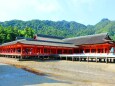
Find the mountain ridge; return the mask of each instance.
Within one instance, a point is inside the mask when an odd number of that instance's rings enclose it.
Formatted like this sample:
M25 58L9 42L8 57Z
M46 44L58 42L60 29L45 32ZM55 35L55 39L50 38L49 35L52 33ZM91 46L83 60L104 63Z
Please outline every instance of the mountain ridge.
M15 37L18 36L31 37L29 38L33 37L33 34L41 34L50 35L66 37L66 38L71 37L83 36L87 35L91 35L101 33L109 33L109 35L113 38L111 39L115 39L115 21L112 21L106 18L103 18L101 21L94 25L86 25L73 21L64 21L66 20L60 21L43 20L38 20L38 19L26 21L20 20L13 20L2 22L0 22L1 27L0 28L0 34L2 34L2 36L0 36L5 38L3 39L1 37L0 41L2 40L2 44L4 41L3 40L8 39L3 36L9 37L7 38L10 40L5 41L5 42L14 40ZM6 35L5 35L5 31L6 33ZM3 33L4 31L4 35ZM13 33L13 37L12 35Z

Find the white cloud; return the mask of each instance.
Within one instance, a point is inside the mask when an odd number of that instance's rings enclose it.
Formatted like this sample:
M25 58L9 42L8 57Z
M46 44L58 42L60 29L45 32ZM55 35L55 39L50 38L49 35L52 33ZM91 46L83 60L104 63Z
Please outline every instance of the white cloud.
M29 20L33 19L50 20L56 20L54 21L61 20L65 20L72 21L83 22L83 24L85 20L85 23L89 20L91 13L94 14L93 12L95 12L93 7L98 8L96 7L97 5L98 4L94 4L98 1L96 0L0 0L0 21L12 20L12 19ZM92 19L94 17L93 15ZM102 2L104 2L103 0ZM94 5L95 5L96 5L95 7Z
M66 11L64 12L67 12L66 15L67 13L66 17L67 15L66 19L70 21L75 21L83 23L85 22L84 21L86 21L85 24L87 21L88 19L89 21L89 17L88 16L92 17L88 14L90 14L93 13L94 9L95 1L97 0L73 0L67 1L69 0L64 0L66 3L65 2L66 6L67 9L65 9Z
M59 9L59 5L57 1L58 0L40 0L38 1L36 0L33 4L35 8L36 11L43 12L48 13L46 12L50 13L51 11L51 13L57 11Z
M96 0L71 0L70 5L73 7L75 7L75 9L82 9L83 8L84 10L84 7L88 9L90 11L91 11Z
M58 4L57 0L0 0L0 21L2 21L12 19L20 19L18 18L23 19L25 19L29 17L30 19L34 17L36 15L42 14L47 13L45 14L50 13L52 13L57 11L61 8L59 8L59 4Z

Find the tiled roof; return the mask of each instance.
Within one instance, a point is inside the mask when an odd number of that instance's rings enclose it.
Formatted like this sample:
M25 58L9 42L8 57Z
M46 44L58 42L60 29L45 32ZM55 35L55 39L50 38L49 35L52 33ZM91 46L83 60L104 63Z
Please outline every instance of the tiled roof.
M53 36L49 35L39 34L37 34L38 37L42 37L49 38L60 39L64 39L64 37Z
M63 39L64 42L74 43L72 44L76 45L81 45L94 44L98 44L107 42L111 42L112 40L107 33L100 33L102 34L98 34L85 36L76 37Z
M20 39L22 40L18 40L10 42L5 43L0 46L11 45L12 44L21 43L31 45L39 45L50 46L54 46L67 47L78 47L74 45L69 43L61 42L54 42L48 41L36 40L32 40L24 39Z
M21 43L31 45L40 45L49 46L53 46L68 47L78 47L80 45L95 44L99 44L109 42L109 43L113 43L112 39L111 39L107 33L101 33L103 34L99 34L84 36L69 38L61 39L59 39L63 41L53 41L49 40L51 41L47 40L40 40L26 39L22 39L10 42L5 43L1 45L0 46L11 45L12 44Z

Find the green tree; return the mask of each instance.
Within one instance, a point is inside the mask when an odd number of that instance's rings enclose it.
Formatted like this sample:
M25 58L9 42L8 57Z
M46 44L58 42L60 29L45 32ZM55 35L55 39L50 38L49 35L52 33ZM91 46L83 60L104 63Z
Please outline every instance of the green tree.
M12 38L11 34L7 34L7 38L6 36L7 41L11 41L12 39Z

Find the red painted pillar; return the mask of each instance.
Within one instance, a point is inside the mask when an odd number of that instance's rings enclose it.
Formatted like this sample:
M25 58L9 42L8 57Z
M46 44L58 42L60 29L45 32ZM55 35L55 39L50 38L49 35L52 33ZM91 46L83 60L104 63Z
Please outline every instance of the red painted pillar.
M12 48L10 46L10 53L12 53ZM7 53L7 48L5 48L6 50Z
M98 53L98 50L96 46L96 53Z
M74 52L72 48L72 50L72 55Z
M44 56L44 45L42 49L42 53Z
M51 47L49 47L49 54L51 54Z
M56 55L57 53L57 46L56 48Z
M64 49L62 47L61 52L63 55L64 53Z
M81 53L80 50L79 48L79 53Z
M42 51L42 47L38 47L38 51L41 55Z
M104 46L104 52L102 53L106 53L105 48Z
M109 46L107 49L107 54L109 54Z
M35 55L37 55L37 46L35 46Z
M23 46L21 44L21 55L23 55Z
M69 49L68 50L68 54L70 54Z
M15 45L15 53L17 53L17 49Z
M84 51L83 53L85 53L85 48Z
M91 47L90 49L90 54L91 52Z

